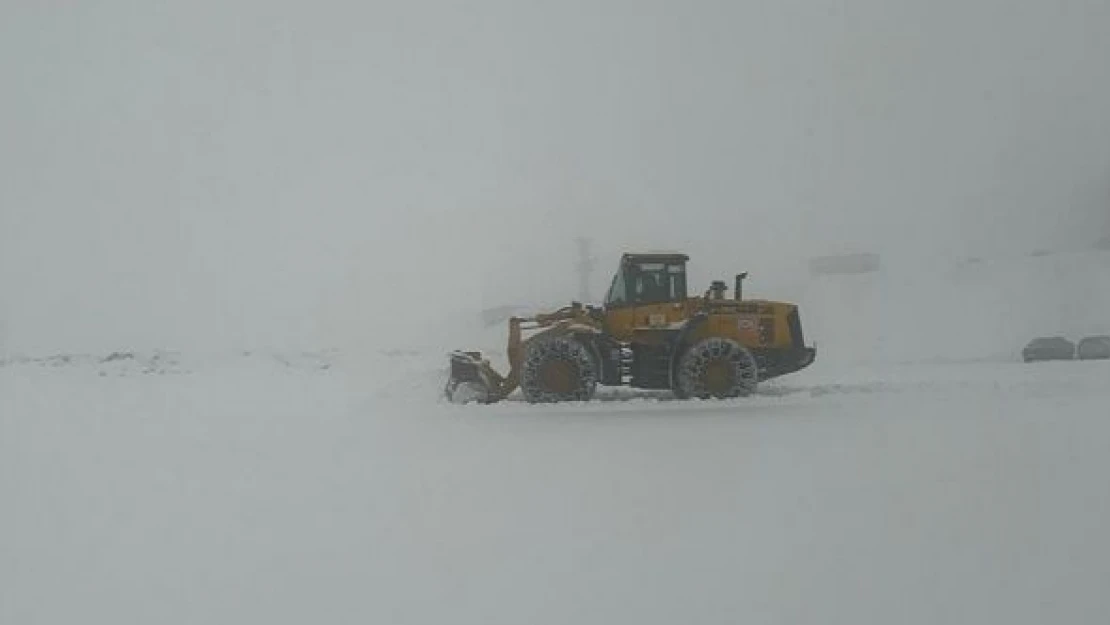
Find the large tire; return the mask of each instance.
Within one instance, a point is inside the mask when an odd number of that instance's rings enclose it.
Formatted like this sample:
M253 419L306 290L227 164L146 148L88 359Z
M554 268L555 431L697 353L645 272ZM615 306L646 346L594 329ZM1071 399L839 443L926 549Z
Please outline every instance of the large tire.
M693 344L682 355L678 365L675 393L679 398L728 398L749 396L755 391L758 381L758 365L751 352L733 340L721 337L711 337Z
M589 347L573 337L565 336L553 336L539 339L529 343L526 349L521 374L520 385L525 399L531 403L548 403L570 401L585 401L591 399L597 386L599 374L595 358Z

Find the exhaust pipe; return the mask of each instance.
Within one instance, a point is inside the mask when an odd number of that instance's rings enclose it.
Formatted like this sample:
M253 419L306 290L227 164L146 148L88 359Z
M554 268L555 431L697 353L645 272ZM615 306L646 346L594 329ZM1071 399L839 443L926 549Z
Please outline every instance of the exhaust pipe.
M744 273L737 274L735 278L735 285L734 296L735 300L740 301L742 298L742 284L744 280L748 277L748 272L742 272Z

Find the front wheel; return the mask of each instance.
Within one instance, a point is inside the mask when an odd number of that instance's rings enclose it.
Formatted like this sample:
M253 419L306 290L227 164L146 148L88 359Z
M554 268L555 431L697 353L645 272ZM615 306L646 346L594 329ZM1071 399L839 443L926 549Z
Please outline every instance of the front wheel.
M758 365L752 353L734 340L721 337L711 337L698 342L689 347L681 357L678 366L675 394L682 398L728 398L749 396L754 392L758 382Z
M567 401L585 401L592 398L598 382L598 368L594 355L584 343L569 336L553 336L539 339L527 345L521 373L520 384L525 399L532 403L547 403Z

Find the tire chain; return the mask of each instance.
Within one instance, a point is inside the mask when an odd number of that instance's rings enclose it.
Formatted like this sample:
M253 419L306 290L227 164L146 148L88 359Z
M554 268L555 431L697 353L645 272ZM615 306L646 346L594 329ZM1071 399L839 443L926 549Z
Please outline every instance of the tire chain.
M551 403L563 401L585 401L591 399L597 383L597 373L594 360L588 348L579 341L568 337L551 337L528 346L522 372L520 384L526 399L532 403ZM559 393L544 389L538 378L542 366L553 360L559 360L571 363L578 370L578 389L570 393Z

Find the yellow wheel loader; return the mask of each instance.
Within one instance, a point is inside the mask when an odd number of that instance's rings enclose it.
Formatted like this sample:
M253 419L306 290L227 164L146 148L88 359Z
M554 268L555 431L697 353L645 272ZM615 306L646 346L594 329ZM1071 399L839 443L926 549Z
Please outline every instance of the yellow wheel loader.
M724 398L749 396L760 382L800 370L815 362L816 349L805 345L797 306L791 303L742 299L742 285L747 273L737 274L733 298L726 298L727 284L714 280L704 295L688 297L686 275L687 255L675 253L623 254L602 307L577 303L546 314L510 318L507 354L511 370L501 376L479 352L459 351L450 353L450 375L444 392L450 401L492 403L504 399L519 388L525 400L532 403L590 400L598 385L668 390L679 398Z

